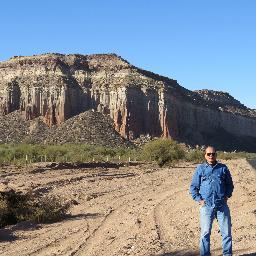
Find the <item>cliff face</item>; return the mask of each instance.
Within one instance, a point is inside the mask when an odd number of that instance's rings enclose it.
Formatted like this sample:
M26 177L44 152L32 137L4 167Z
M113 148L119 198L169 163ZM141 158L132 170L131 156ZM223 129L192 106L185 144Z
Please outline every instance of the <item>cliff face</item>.
M94 109L112 118L116 131L126 138L133 139L143 135L171 137L180 141L196 144L208 144L214 137L214 143L219 144L224 140L217 137L218 133L229 135L235 146L237 139L241 145L244 138L254 143L249 148L256 147L256 112L247 108L227 94L219 92L207 91L190 91L178 85L177 81L136 68L118 56L109 54L89 55L74 55L47 54L39 56L23 57L16 57L0 63L0 112L3 116L18 109L23 117L28 120L41 116L49 126L58 125L71 117L90 109Z
M24 117L29 120L42 115L45 119L45 122L50 125L54 124L58 124L70 117L80 113L84 109L86 108L87 96L86 88L81 87L75 78L77 74L76 71L60 60L58 56L52 55L54 56L30 57L16 58L0 64L0 113L4 115L16 110L20 110Z
M183 141L189 142L192 144L205 145L209 144L214 145L224 150L232 150L237 149L256 152L256 137L255 133L256 129L256 119L251 117L249 118L242 115L238 115L234 113L215 110L208 107L195 105L187 102L178 101L171 96L169 102L168 121L171 125L170 129L174 132L173 137L179 140L181 137Z

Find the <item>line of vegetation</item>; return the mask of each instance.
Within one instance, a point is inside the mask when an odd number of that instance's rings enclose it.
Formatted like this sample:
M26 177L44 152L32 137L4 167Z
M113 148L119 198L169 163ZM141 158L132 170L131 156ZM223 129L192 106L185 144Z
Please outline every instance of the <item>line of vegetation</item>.
M184 144L179 144L173 140L169 139L157 139L151 141L139 148L112 148L100 146L96 146L85 144L44 145L16 144L0 144L0 164L14 164L21 165L36 162L69 162L73 163L82 162L107 162L105 161L114 162L141 161L151 162L155 162L160 166L170 165L180 160L190 161L197 163L204 161L204 153L202 149L188 149ZM252 159L256 157L256 153L238 152L218 152L218 158L224 160L240 158Z
M118 162L127 161L130 159L137 160L141 160L140 155L138 153L138 149L130 148L112 148L100 146L96 146L85 144L75 144L53 145L42 145L38 144L34 145L28 144L0 144L0 164L25 164L33 162L89 162L96 161L120 161Z

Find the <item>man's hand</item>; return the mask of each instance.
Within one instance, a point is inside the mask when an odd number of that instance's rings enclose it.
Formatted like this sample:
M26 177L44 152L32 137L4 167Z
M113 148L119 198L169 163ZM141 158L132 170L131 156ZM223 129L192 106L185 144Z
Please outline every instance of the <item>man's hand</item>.
M205 205L205 201L204 200L200 200L199 203L199 205L204 206Z

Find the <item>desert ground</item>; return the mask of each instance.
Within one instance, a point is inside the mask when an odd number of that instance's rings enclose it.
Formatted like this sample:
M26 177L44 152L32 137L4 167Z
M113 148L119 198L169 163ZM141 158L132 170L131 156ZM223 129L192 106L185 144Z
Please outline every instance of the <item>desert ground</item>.
M160 168L152 164L139 164L117 168L51 168L46 163L34 164L26 167L4 166L0 167L0 178L6 189L10 188L21 191L26 191L31 189L54 195L61 195L65 200L73 202L70 212L62 221L50 224L37 224L26 222L6 227L0 230L0 256L32 256L36 255L47 256L59 255L70 256L82 255L87 256L117 256L128 255L145 256L198 255L199 223L199 205L192 200L189 191L189 186L196 164L182 162L173 167ZM245 159L221 161L228 165L233 177L235 188L233 196L228 202L231 207L234 255L256 255L256 172ZM212 255L221 255L221 238L216 220L213 227L211 245Z

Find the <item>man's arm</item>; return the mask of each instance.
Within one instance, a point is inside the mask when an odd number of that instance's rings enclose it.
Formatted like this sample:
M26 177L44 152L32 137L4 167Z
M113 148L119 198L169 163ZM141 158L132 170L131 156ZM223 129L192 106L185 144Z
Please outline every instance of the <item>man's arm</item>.
M190 187L190 192L192 197L195 201L199 202L203 201L203 200L199 192L200 188L201 178L200 179L199 169L200 171L199 167L197 167L193 176L192 181Z
M234 187L232 179L230 172L228 168L226 168L225 173L225 179L226 191L226 195L229 199L232 195L232 194Z

